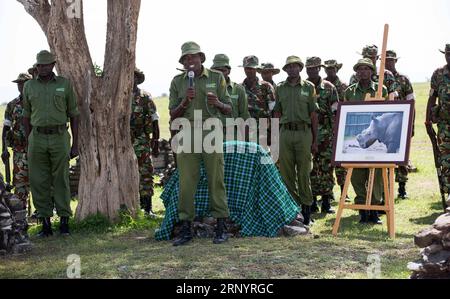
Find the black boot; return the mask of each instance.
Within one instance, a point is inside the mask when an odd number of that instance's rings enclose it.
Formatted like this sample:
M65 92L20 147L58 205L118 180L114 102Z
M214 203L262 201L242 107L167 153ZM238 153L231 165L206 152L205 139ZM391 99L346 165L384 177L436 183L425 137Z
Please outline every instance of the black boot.
M380 218L378 216L378 212L375 210L371 210L370 212L369 210L369 215L368 222L375 224L382 224L382 222Z
M69 226L69 217L61 217L60 220L60 226L59 231L60 229L60 234L64 236L68 236L70 235Z
M363 224L364 223L368 223L368 211L366 210L359 210L360 219L359 223Z
M333 214L336 212L331 208L330 199L331 197L328 195L324 195L323 197L322 195L322 199L321 212L324 213L329 214Z
M302 212L301 212L304 218L304 220L303 224L306 225L310 225L311 221L312 223L311 214L311 206L303 205L302 206Z
M341 192L341 196L342 196L344 188L344 185L340 185ZM350 202L350 199L347 193L346 197L345 202Z
M408 197L406 191L406 183L404 182L399 182L398 195L397 197L401 199L407 199Z
M156 216L152 210L152 198L149 196L143 196L141 199L141 207L144 211L145 215L147 215L153 218L156 217Z
M48 237L53 235L53 231L52 230L50 217L46 217L48 218L41 218L42 224L42 229L38 234L39 237Z
M228 240L228 236L226 231L225 218L218 218L217 221L217 227L215 232L215 236L213 240L213 243L216 244L220 244L225 242Z
M313 198L313 202L311 206L311 213L315 213L319 212L319 209L317 203L317 198L315 195Z
M192 240L193 237L191 229L191 222L189 221L183 221L182 224L182 228L180 232L180 235L174 240L173 245L174 246L178 246L183 245L187 243Z

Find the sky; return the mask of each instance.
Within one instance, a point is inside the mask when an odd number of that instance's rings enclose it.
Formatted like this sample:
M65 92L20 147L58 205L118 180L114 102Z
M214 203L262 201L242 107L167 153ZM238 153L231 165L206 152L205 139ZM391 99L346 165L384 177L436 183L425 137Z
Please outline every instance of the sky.
M256 55L261 62L271 62L281 69L289 55L298 55L305 61L308 56L319 56L323 60L336 59L345 65L338 74L346 83L353 72L352 68L360 57L360 53L364 45L375 44L381 51L384 24L390 24L388 48L395 50L400 58L396 69L410 77L413 82L427 82L436 68L445 65L445 57L437 49L443 49L445 44L450 42L450 0L380 0L376 1L360 0L315 0L311 1L291 0L221 0L168 0L162 1L142 0L138 27L137 66L146 73L147 80L140 87L157 96L168 92L171 80L178 72L182 44L187 41L196 41L206 55L205 67L211 67L214 54L225 53L230 57L232 81L243 82L245 72L239 66L246 55ZM0 103L8 102L17 96L17 86L10 82L35 63L36 53L48 47L44 34L34 19L26 13L22 5L14 0L0 0L0 64L4 70L0 74ZM95 63L103 65L106 35L106 0L84 0L85 27L92 58ZM277 82L285 80L286 76L283 71L273 79ZM307 78L304 69L301 77Z

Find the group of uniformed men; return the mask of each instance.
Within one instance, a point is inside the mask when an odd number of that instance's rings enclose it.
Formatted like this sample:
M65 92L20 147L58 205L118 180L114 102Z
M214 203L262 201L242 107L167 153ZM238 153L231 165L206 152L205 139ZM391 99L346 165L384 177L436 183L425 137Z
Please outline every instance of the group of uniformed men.
M289 192L301 207L305 225L311 224L311 214L318 211L317 196L321 197L323 213L333 213L330 203L333 199L334 173L342 192L346 174L343 168L334 168L331 163L333 132L337 101L363 101L367 95L376 96L378 80L376 63L379 57L377 46L364 46L361 59L353 66L354 72L349 87L336 75L343 65L334 60L323 61L318 57L308 57L305 64L299 56L289 56L282 69L287 73L287 80L275 85L272 77L281 71L269 63L259 64L258 58L253 55L243 58L243 66L246 77L241 85L230 80L231 65L226 54L216 54L211 69L204 67L206 57L196 42L187 42L182 45L182 53L179 61L184 67L183 71L173 79L170 88L169 110L171 119L184 118L190 120L192 132L204 125L194 122L194 111L201 110L203 121L209 118L239 118L246 119L280 118L280 151L278 167ZM78 155L77 135L79 114L72 86L68 80L53 73L56 58L46 50L37 54L37 64L29 70L30 75L22 74L13 82L18 84L20 95L7 105L3 133L8 143L3 145L2 160L9 159L7 146L12 147L14 154L14 181L15 191L26 205L30 185L35 207L43 223L42 236L52 235L50 218L55 207L61 219L60 233L69 234L68 220L71 215L68 176L69 159ZM202 161L207 173L211 215L218 219L214 243L219 244L227 240L225 221L229 215L224 179L224 153L203 151L199 153L189 151L176 154L180 178L179 219L182 224L181 234L173 241L175 246L186 244L192 239L191 223L195 216L194 200ZM144 73L136 68L132 101L131 136L139 165L141 206L147 214L152 215L153 173L150 154L158 154L159 116L151 96L137 87L146 80ZM433 73L427 122L437 122L446 194L450 188L450 44L443 50L448 64ZM408 78L396 71L397 53L387 50L383 92L384 99L414 100L413 88ZM365 203L369 169L355 169L351 181L356 194L355 204ZM396 180L399 184L398 197L406 198L407 167L400 166L396 174ZM381 173L376 172L371 204L381 204L383 195ZM381 223L376 211L360 211L360 223ZM73 143L71 148L67 124L69 118L71 124ZM300 73L305 66L308 77L305 81ZM211 131L202 129L202 141ZM319 75L323 67L327 75L325 79ZM263 80L257 78L257 73L262 74Z

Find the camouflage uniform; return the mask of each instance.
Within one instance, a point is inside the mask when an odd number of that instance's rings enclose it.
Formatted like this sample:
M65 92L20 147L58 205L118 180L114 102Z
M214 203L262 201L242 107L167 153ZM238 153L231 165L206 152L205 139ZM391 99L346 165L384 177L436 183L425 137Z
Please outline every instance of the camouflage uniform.
M13 184L15 188L14 192L20 199L23 204L23 207L26 208L30 190L28 171L27 149L26 146L27 140L23 123L23 98L19 96L19 97L8 103L5 112L4 120L4 125L11 128L7 133L6 139L7 143L7 146L13 148Z
M152 197L154 193L153 188L153 169L151 157L151 142L150 135L153 131L152 123L159 119L155 103L152 99L151 95L138 89L134 94L132 102L132 111L130 123L131 133L131 139L138 162L140 178L139 191L141 200L145 197Z
M434 71L431 81L431 90L430 94L438 96L438 105L432 108L433 118L437 120L438 136L438 142L441 155L440 160L442 167L442 174L444 185L444 190L448 195L450 192L450 67L447 65ZM447 45L446 51L450 53L450 45Z

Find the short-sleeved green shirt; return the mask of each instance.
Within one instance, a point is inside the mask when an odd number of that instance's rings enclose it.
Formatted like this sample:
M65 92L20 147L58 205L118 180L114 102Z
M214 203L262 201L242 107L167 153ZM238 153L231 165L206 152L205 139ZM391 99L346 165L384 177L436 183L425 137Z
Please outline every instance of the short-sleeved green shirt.
M376 95L378 87L378 83L372 81L367 89L363 88L359 83L356 83L347 88L345 92L345 101L364 101L366 97L366 93L367 95L369 93L371 97L377 96ZM387 89L384 85L383 87L382 96L386 101L388 98L388 94Z
M287 81L282 82L277 86L275 91L276 103L274 110L274 112L281 112L280 124L283 124L293 122L304 122L311 125L311 113L318 110L316 95L314 84L308 81L301 80L293 86Z
M217 95L220 101L225 104L232 105L229 94L228 95L226 81L222 73L217 71L204 68L202 74L198 77L194 77L194 87L196 92L196 96L189 105L183 116L190 121L194 121L194 110L201 110L203 120L213 117L221 119L224 117L220 110L212 106L207 104L207 93L212 92ZM186 92L189 87L189 79L186 72L184 72L176 76L175 76L171 83L169 101L169 110L172 110L179 106L186 96Z
M23 93L24 99L24 117L29 118L33 127L43 127L50 126L65 125L70 117L74 117L79 115L76 99L72 85L68 79L54 75L52 80L48 82L44 82L38 78L26 82Z
M248 109L248 102L247 95L243 86L237 83L233 82L229 82L228 87L227 85L227 90L230 96L233 110L232 114L233 118L241 118L245 120L246 120L251 117L250 116Z

